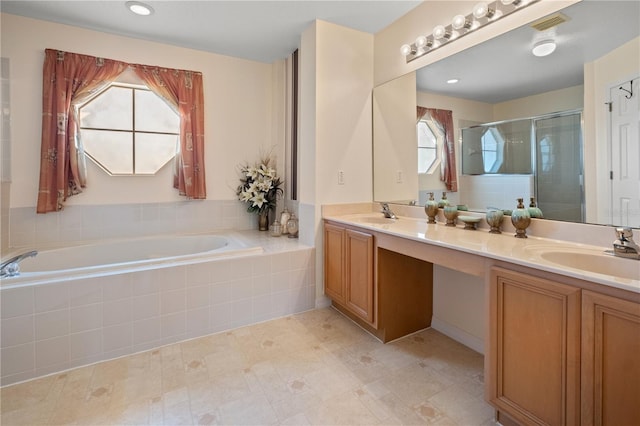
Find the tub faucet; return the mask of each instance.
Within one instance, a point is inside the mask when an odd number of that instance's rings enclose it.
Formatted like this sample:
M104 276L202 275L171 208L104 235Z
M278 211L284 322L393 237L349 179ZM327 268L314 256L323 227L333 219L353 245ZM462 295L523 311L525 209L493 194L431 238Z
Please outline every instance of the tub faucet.
M385 218L397 219L396 215L392 212L388 204L389 203L381 203L382 210L381 211L384 215Z
M631 228L627 227L617 227L615 230L617 238L613 244L613 254L616 256L640 260L640 247L633 240L633 232Z
M19 263L26 258L35 256L39 253L35 250L32 250L15 256L0 264L0 278L7 277L11 277L19 275L20 270Z

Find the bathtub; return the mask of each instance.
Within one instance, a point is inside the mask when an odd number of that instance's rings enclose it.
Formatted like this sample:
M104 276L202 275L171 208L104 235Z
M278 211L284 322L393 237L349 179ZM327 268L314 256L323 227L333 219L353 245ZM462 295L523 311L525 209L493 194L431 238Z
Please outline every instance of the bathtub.
M248 231L227 231L222 233L114 240L73 246L41 249L38 256L21 261L21 275L0 279L0 327L2 331L0 346L0 387L89 364L119 357L312 309L316 305L315 250L296 239L270 237L266 232Z
M153 268L167 267L196 262L206 261L214 258L258 254L262 252L264 248L252 244L233 234L209 234L205 235L181 235L128 239L109 240L94 243L39 250L37 256L25 259L20 262L20 274L14 277L2 278L2 286L12 286L26 283L33 284L56 281L73 277L88 277L124 273ZM13 255L24 251L16 251Z

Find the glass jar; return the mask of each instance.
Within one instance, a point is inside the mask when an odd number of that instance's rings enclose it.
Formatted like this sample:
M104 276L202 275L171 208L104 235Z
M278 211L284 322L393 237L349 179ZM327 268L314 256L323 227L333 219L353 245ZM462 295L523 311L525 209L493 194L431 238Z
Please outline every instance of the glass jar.
M288 237L291 238L296 238L298 237L299 225L298 220L295 214L291 213L290 219L288 220L287 225Z
M270 235L273 237L278 237L282 235L282 227L280 222L276 219L273 223L270 228Z
M290 212L288 211L287 207L284 207L283 211L281 213L280 217L280 221L282 232L282 234L286 234L288 233L287 224L291 216Z

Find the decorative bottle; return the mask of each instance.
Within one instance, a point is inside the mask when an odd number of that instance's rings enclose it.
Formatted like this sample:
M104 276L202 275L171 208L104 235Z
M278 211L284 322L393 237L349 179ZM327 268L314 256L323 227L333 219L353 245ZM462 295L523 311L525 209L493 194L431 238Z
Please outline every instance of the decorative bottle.
M486 220L490 228L489 233L497 234L501 233L500 227L503 219L503 210L495 210L491 209L486 212Z
M436 222L435 218L438 213L438 202L435 201L433 192L429 192L429 198L424 207L425 208L425 212L428 217L428 223L436 223Z
M542 218L544 217L542 212L540 208L536 206L535 197L530 197L530 204L528 210L531 218Z
M290 219L288 220L287 225L288 237L291 238L296 238L298 237L299 225L298 219L296 218L295 214L291 213Z
M442 194L442 198L439 200L438 205L439 208L444 208L444 207L449 205L449 202L447 198L446 192L443 192Z
M443 213L446 219L446 223L445 226L456 226L456 222L458 215L458 213L457 206L445 205L443 208Z
M281 211L280 222L281 226L282 234L288 234L287 225L288 222L291 216L291 215L286 206L285 206L282 212Z
M527 238L526 232L526 228L530 225L531 217L527 208L526 209L523 202L523 198L517 198L518 203L517 208L512 212L511 217L511 221L516 230L515 238Z

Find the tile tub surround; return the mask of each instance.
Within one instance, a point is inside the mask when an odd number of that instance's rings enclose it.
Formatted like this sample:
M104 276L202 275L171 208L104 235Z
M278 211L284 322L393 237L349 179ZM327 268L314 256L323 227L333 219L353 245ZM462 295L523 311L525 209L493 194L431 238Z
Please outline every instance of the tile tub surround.
M130 238L171 234L202 233L224 230L244 230L257 229L256 215L246 212L246 205L236 200L191 200L159 203L107 205L68 205L63 211L44 214L35 214L35 207L9 208L9 247L40 247L80 241L91 241L109 238Z
M93 278L75 279L54 283L1 289L1 362L2 386L71 368L154 348L176 342L312 309L315 305L315 249L301 244L298 240L272 237L256 231L246 231L241 234L252 238L265 249L264 253L240 258L216 259L206 262Z
M1 423L15 425L56 424L261 424L284 425L325 424L385 424L495 425L492 408L483 401L482 356L431 329L426 330L385 345L379 342L336 311L324 308L184 342L4 388L1 392Z

